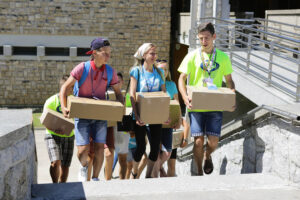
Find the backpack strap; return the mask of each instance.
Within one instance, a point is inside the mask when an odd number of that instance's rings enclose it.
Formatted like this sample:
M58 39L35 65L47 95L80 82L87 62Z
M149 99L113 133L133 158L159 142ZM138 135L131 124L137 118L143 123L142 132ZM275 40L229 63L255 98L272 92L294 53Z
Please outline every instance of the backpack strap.
M86 61L88 62L83 63L84 67L80 80L76 81L74 87L73 92L74 96L78 96L79 92L79 89L82 85L86 79L88 75L89 71L91 64L90 66L90 61Z
M113 68L110 66L106 64L105 67L106 67L105 70L106 68L107 78L107 82L106 89L107 91L109 87L113 77Z

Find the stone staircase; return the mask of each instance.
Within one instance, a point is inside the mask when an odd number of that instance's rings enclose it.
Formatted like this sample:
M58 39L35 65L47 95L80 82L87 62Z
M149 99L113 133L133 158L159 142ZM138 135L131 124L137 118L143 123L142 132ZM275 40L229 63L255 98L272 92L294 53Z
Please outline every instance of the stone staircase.
M37 200L42 200L61 199L68 200L91 199L126 200L139 199L146 200L161 199L165 200L170 199L174 200L191 199L195 199L218 200L222 199L231 200L280 200L300 200L300 186L269 174L244 174L242 175L227 175L195 176L187 176L171 178L148 179L130 180L118 180L94 182L86 182L82 183L78 182L59 184L36 184L32 186L32 199Z

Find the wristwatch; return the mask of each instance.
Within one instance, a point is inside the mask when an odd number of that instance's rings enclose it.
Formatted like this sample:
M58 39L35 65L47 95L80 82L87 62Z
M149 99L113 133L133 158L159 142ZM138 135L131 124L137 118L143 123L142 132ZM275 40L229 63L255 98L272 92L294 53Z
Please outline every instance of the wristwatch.
M188 142L188 141L185 137L183 140L184 142Z

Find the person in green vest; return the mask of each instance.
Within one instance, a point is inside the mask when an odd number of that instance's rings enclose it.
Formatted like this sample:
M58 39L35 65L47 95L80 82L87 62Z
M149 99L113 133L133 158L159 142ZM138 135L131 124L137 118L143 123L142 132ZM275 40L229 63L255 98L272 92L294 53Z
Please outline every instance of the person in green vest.
M212 152L217 148L221 130L223 113L217 110L191 110L192 105L191 100L187 95L186 82L187 77L189 76L188 85L194 86L215 87L213 88L222 87L223 78L225 78L226 86L234 91L235 91L235 85L231 75L233 71L230 59L227 54L216 48L215 49L214 42L216 36L214 27L212 23L201 23L198 28L198 36L201 46L201 47L187 54L177 70L181 73L178 82L179 90L189 113L191 132L191 136L194 137L194 147L193 151L195 160L198 168L198 175L203 175L203 170L207 175L213 172L213 164L211 156ZM205 153L204 150L204 136L207 135L207 143ZM202 169L203 159L204 161L204 165ZM232 109L232 112L235 108L235 105Z
M53 130L46 129L45 140L50 160L51 164L50 165L50 175L52 179L53 183L59 183L66 182L68 177L69 169L72 159L74 147L74 132L73 130L69 136L63 135L63 134L61 129ZM61 105L58 93L47 99L44 105L44 110L49 109L62 113L61 109ZM69 77L69 75L63 75L60 81L60 88ZM71 95L73 90L73 86L67 92L66 91L67 95Z

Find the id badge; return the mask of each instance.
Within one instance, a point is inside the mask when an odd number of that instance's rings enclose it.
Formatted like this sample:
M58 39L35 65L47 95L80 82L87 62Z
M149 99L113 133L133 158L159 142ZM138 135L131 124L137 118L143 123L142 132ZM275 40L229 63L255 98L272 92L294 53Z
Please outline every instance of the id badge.
M203 78L203 82L205 85L212 84L213 84L213 79L209 78L205 78L204 80Z

